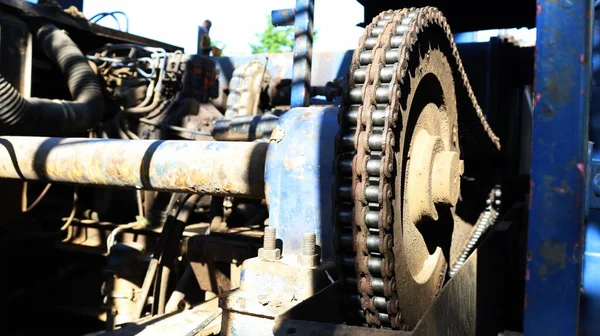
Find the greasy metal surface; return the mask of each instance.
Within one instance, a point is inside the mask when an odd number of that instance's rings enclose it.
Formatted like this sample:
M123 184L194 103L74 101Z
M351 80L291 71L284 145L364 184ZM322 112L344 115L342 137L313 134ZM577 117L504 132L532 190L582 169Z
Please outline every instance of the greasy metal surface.
M591 78L591 60L592 0L578 0L562 2L540 0L537 9L537 47L535 89L535 105L533 119L533 136L531 164L531 186L527 265L524 334L547 334L576 335L578 331L583 245L583 229L588 136L588 120ZM568 132L568 136L556 136Z
M262 108L264 108L261 103L264 99L267 89L272 78L271 75L264 65L258 60L255 59L235 69L229 82L229 94L227 98L227 108L225 112L225 118L230 119L239 116L251 116L263 113Z
M301 255L302 241L304 233L315 233L319 253L324 261L334 261L333 243L332 206L331 198L334 182L333 166L335 138L337 130L337 108L330 107L326 108L293 108L281 117L279 124L272 133L268 151L265 176L266 196L270 211L269 226L276 228L278 236L283 242L282 255Z
M258 139L269 137L279 121L279 117L269 114L263 114L255 116L242 116L231 119L223 119L216 121L216 122L211 130L211 133L214 139L220 141L252 141Z
M345 272L355 273L356 279L347 283L347 292L360 294L360 306L365 312L366 322L371 325L410 329L414 326L426 308L422 293L430 300L434 292L416 293L420 283L408 273L407 253L403 248L402 220L400 214L404 183L401 178L405 170L408 148L407 142L421 110L427 103L435 103L441 108L451 109L455 92L458 104L458 121L465 164L496 155L500 147L499 141L485 120L466 75L449 27L441 12L431 7L382 12L367 28L353 57L349 80L349 88L345 106L339 119L342 124L340 152L339 196L342 202L338 216L338 228L346 237L352 232L352 244L348 245L341 261ZM445 56L452 72L437 72L427 69L428 62L433 62L432 52L439 52ZM416 84L426 86L421 95L410 96Z
M314 0L296 0L294 27L295 36L294 45L294 61L292 78L291 107L306 107L310 105L311 72L313 34L314 6Z
M261 199L264 195L264 169L267 143L176 141L126 140L73 138L13 137L0 137L0 178L7 178L106 186L177 192L236 196Z

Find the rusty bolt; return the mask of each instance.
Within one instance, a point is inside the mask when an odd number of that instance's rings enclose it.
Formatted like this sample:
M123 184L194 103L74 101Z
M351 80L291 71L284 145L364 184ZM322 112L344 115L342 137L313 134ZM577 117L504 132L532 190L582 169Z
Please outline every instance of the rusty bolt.
M280 249L276 248L276 229L273 227L266 227L264 233L264 237L263 248L259 248L258 255L259 259L265 261L275 261L281 259L281 253Z
M311 256L316 254L316 234L314 233L306 233L303 235L302 250L302 254L307 256Z
M318 266L320 260L320 256L316 252L316 234L313 232L309 233L305 233L303 236L302 248L302 252L299 258L299 262L302 266L307 267L314 267Z
M276 228L272 227L266 227L264 231L264 239L263 248L266 250L274 250L276 247Z

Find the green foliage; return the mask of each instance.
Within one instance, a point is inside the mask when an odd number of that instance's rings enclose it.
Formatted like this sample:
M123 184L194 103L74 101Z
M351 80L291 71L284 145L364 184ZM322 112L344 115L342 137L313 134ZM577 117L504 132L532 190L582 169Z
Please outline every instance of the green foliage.
M266 16L267 24L266 30L262 33L256 35L259 40L259 44L251 44L252 54L271 53L276 53L289 52L293 50L294 42L294 26L282 27L277 27L273 26L270 15ZM317 37L317 32L313 31L313 41L315 41Z
M217 40L212 40L211 38L211 47L215 47L221 49L221 51L225 51L224 50L227 46L223 41Z

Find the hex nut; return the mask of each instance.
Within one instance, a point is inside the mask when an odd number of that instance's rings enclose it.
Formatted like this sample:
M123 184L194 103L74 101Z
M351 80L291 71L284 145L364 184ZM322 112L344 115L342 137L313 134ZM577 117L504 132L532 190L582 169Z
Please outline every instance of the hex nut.
M260 260L267 261L275 261L280 259L281 257L281 253L280 249L276 248L271 250L272 249L269 249L259 248L258 252L258 256Z
M304 267L315 267L319 265L320 261L320 256L317 254L313 255L299 255L298 257L300 265Z

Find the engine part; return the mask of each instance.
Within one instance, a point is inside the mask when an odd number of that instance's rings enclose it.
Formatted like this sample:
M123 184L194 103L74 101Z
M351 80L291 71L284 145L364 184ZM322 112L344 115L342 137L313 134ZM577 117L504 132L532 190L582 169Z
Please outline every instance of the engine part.
M219 85L218 78L219 74L214 60L206 56L196 55L192 55L186 63L185 75L183 77L183 85L182 92L184 97L189 97L193 98L199 103L208 103L210 99L217 98L219 94Z
M1 137L0 142L0 161L13 163L0 166L0 178L7 178L70 183L188 193L195 193L256 198L264 198L264 169L267 143L222 142L127 140L72 138L18 137Z
M464 238L457 234L468 227L455 213L463 167L459 158L465 160L465 169L473 159L477 169L477 160L493 157L499 149L499 142L485 121L468 81L447 23L441 13L434 7L382 12L367 28L353 57L346 107L342 109L338 165L338 191L340 207L337 217L341 252L339 264L343 272L345 290L349 292L348 306L364 311L361 315L349 308L349 318L361 316L370 326L412 329L437 295L444 281L448 262L454 263L460 250L451 246L464 246ZM426 229L432 221L438 229Z
M227 109L224 116L229 119L239 116L253 116L262 113L268 100L267 92L271 78L271 74L263 64L257 60L253 60L235 69L229 84L229 95L227 98Z
M144 270L148 265L148 260L143 255L144 246L134 243L124 244L120 243L112 246L104 271L107 278L102 289L105 299L105 305L107 316L107 330L114 330L115 326L130 322L133 322L137 320L135 313L141 290L142 282L145 274Z
M48 57L56 62L67 79L68 87L75 101L69 102L35 98L24 98L0 75L0 99L5 102L0 109L0 121L3 126L23 132L41 135L61 135L84 132L98 124L104 114L104 99L100 85L87 60L73 41L69 38L67 34L50 23L41 27L37 33L37 39L42 45Z

